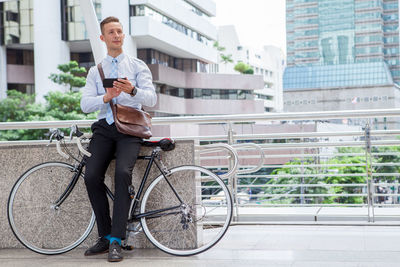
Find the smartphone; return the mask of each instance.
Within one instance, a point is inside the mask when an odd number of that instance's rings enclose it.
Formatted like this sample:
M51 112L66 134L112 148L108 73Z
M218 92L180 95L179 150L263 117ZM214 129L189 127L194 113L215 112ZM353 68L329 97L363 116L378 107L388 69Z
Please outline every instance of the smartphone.
M113 82L118 80L118 78L106 78L102 80L103 84L103 87L106 88L112 88L113 86Z

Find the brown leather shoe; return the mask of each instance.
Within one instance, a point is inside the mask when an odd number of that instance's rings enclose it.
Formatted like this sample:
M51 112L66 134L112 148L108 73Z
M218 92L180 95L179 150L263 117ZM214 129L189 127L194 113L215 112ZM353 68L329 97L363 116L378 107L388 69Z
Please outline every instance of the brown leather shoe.
M102 237L98 239L97 243L85 251L84 255L87 256L89 256L101 254L108 252L109 248L109 240L104 237Z
M110 245L109 248L108 261L111 262L118 262L123 260L122 252L121 251L121 247L117 241L113 241Z

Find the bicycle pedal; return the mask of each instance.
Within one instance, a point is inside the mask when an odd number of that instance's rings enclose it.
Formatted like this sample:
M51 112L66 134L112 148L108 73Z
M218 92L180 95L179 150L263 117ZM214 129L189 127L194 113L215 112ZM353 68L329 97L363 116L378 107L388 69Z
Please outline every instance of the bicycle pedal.
M121 246L122 249L130 251L134 249L135 248L131 245L127 245L125 246Z

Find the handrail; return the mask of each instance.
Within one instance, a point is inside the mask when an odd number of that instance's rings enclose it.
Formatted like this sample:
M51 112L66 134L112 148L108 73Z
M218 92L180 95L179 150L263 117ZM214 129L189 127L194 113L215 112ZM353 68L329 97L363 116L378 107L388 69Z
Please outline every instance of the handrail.
M250 125L251 133L246 132L249 127L243 127L243 133L237 134L233 132L239 125L232 125L236 128L230 128L232 135L216 134L208 136L173 136L177 140L187 140L218 142L223 143L196 146L196 156L200 153L202 162L208 161L205 168L225 170L228 166L227 172L220 177L229 179L236 207L235 218L239 218L238 207L278 207L283 206L298 207L329 207L333 206L360 207L368 207L368 218L374 218L374 206L400 206L400 183L393 183L396 189L391 189L389 181L394 177L394 182L400 179L399 162L379 162L375 156L400 156L400 151L380 149L381 146L400 146L400 140L395 137L400 134L400 129L394 124L387 124L392 130L370 130L369 124L372 120L367 120L357 127L341 128L337 131L330 127L323 127L324 131L319 133L314 125L322 125L327 120L345 118L357 118L400 117L400 109L388 109L386 110L358 110L344 111L230 115L226 116L202 116L153 118L153 125L176 124L209 124L222 123L246 122ZM76 121L30 122L14 122L0 123L0 130L23 129L65 128L74 123L81 128L89 127L95 120ZM298 132L261 132L252 122L273 123L280 120L289 124L313 125L304 130L298 126ZM373 159L370 164L371 170L362 171L364 163L342 163L329 160L338 157L354 156L362 157L363 161ZM367 155L363 152L339 152L338 147L360 147L365 149L353 151L364 151L368 144L378 149ZM354 183L327 184L330 177L347 177L353 181L360 181L360 184ZM40 143L44 141L20 141L0 142L0 146ZM341 197L362 197L359 204L343 202ZM338 169L344 167L360 167L359 172L341 173ZM248 149L249 153L237 153L241 149L247 147L256 148L260 153ZM341 193L335 191L336 187L350 187ZM245 159L248 164L240 167L239 160ZM300 161L285 165L280 165L294 159ZM277 168L285 169L277 173L269 172ZM228 153L203 154L223 151L227 149ZM334 203L323 203L325 197L328 201ZM384 186L384 193L378 186ZM306 162L299 159L310 158ZM254 143L241 143L247 140ZM390 167L393 169L385 169L381 167ZM285 180L277 181L282 178L289 178ZM239 213L246 214L244 209Z
M241 114L237 115L219 115L197 116L171 117L156 117L152 119L152 125L159 125L185 123L198 123L196 124L213 123L240 122L275 121L279 120L284 121L324 120L346 118L367 118L390 117L396 117L400 116L400 109L376 109L372 110L356 110L334 111L302 112L276 113ZM97 120L67 120L63 121L40 121L18 122L0 122L0 130L25 129L65 128L72 124L76 124L79 127L88 127Z

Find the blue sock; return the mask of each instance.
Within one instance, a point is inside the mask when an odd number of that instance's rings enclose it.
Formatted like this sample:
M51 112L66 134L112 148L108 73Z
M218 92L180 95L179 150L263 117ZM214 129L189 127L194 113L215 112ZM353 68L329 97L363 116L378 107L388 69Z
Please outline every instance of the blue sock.
M110 240L110 245L113 241L117 241L119 244L120 246L121 244L121 239L116 237L112 237L108 240Z
M111 239L111 235L110 234L106 236L103 237L109 240Z

